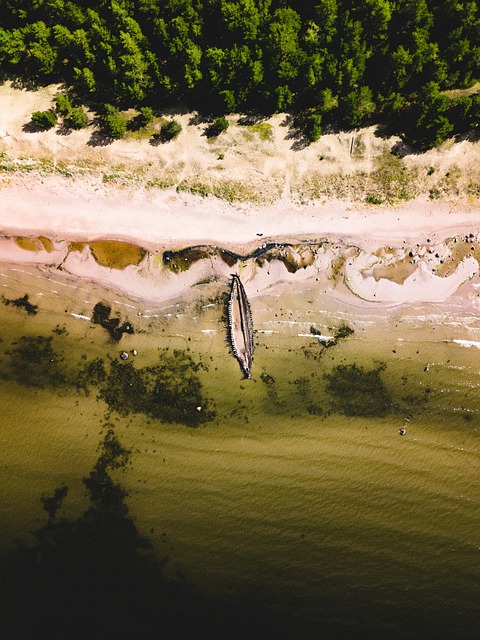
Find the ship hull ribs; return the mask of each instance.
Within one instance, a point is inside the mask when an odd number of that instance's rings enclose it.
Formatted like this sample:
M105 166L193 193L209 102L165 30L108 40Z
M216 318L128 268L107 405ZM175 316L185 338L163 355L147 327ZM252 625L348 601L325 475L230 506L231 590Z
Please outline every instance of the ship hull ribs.
M254 346L254 332L252 315L250 305L240 278L235 273L232 276L231 286L227 309L228 333L229 343L233 354L238 361L245 377L250 378L251 374Z

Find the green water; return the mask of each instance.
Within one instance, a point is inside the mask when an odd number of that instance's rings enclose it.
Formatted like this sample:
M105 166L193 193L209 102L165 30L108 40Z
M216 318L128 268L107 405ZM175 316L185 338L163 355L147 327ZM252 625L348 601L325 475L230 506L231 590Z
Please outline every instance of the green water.
M64 485L69 489L56 514L56 522L75 522L89 506L84 480L95 466L108 421L122 446L131 451L128 463L110 471L113 478L126 492L125 502L139 535L147 537L157 558L167 560L161 571L167 583L192 593L221 617L225 637L408 638L476 638L480 614L480 489L479 485L480 373L478 349L453 342L480 338L480 321L463 309L405 307L379 311L343 304L299 283L280 296L273 293L251 299L256 335L253 380L243 380L237 362L227 353L220 295L226 288L220 283L201 288L187 301L150 309L93 285L50 279L26 268L16 270L4 265L0 279L6 299L28 296L39 307L36 316L12 305L0 305L1 329L0 358L1 384L0 461L2 471L0 551L8 559L18 538L35 547L48 517L40 499ZM93 385L88 396L69 382L52 388L52 367L71 376L94 357L119 362L120 351L139 351L127 361L139 370L157 364L166 348L184 351L203 366L194 372L216 415L195 428L161 420L141 411L124 416L109 408ZM324 375L348 369L354 364L365 373L377 370L379 374L365 378L372 388L359 390L357 415L343 414L345 388L335 397ZM50 336L56 362L35 364L38 386L18 374L18 349L22 336ZM102 299L122 321L131 321L136 332L114 343L103 328L73 314L91 316L94 305ZM355 333L326 350L310 332L312 325L324 335L346 322ZM178 611L179 626L165 637L181 637L193 608ZM388 407L369 400L388 397ZM136 635L142 637L142 621L137 619ZM198 631L199 616L190 623Z

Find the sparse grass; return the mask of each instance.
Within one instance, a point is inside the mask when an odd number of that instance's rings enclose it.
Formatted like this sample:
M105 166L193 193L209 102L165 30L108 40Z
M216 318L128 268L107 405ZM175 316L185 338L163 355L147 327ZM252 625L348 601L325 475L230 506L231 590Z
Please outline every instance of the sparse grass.
M41 177L55 175L71 179L84 176L92 177L92 183L100 180L114 188L169 189L178 184L177 190L205 197L211 195L231 203L240 202L264 203L275 201L281 194L285 175L276 176L271 170L266 179L259 177L253 170L247 174L242 167L239 180L229 173L236 156L248 155L249 144L242 143L242 137L255 142L256 153L275 158L277 154L272 145L265 145L258 142L272 140L275 126L267 122L255 122L236 127L237 136L224 138L228 146L228 165L223 164L227 153L222 136L213 136L207 140L218 163L210 162L206 171L201 157L197 159L194 148L188 161L182 162L164 156L160 146L153 162L150 148L145 160L137 164L129 160L122 165L108 161L109 155L100 150L91 152L87 147L75 157L61 156L57 161L51 156L10 156L10 150L0 151L0 173L3 183L13 174L34 174ZM373 160L373 170L365 170L365 163L355 159L364 157L369 133L359 132L354 141L351 161L344 166L342 153L338 154L327 145L319 158L324 160L292 174L292 196L299 203L305 204L311 201L334 198L363 202L373 205L394 204L423 194L434 200L466 197L475 203L480 197L480 169L474 163L448 168L448 163L434 158L400 158L392 154L387 143L383 143L379 156ZM129 122L126 138L141 141L144 146L168 119L162 117L140 121L137 110L121 113ZM376 142L372 148L374 152L379 147ZM461 91L473 92L472 88Z
M102 177L102 182L105 184L113 184L117 186L126 186L140 182L141 182L140 173L138 170L136 174L123 170L119 169L115 169L108 173L104 173Z
M259 135L260 139L263 141L269 141L273 140L273 132L272 125L266 122L260 122L252 125L248 126L248 130Z
M58 162L56 165L55 170L56 172L65 177L72 177L74 176L74 172L70 166L62 162Z
M391 202L402 200L408 200L413 198L419 194L418 183L418 169L409 169L403 160L395 156L386 149L376 161L376 166L370 177L372 185L374 185L375 190L372 194Z
M165 189L175 186L175 181L171 178L166 178L162 179L158 178L154 178L147 181L144 188L151 189Z
M204 197L212 196L231 202L261 202L265 201L264 196L245 182L238 180L219 180L210 184L193 181L182 180L177 187L177 192L187 192Z
M366 204L378 205L382 204L384 202L383 199L376 195L370 194L368 194L365 199Z
M338 172L326 173L316 173L312 172L304 178L297 189L299 198L313 200L332 197L356 200L363 199L368 203L373 204L393 203L414 198L422 192L422 185L419 179L419 168L409 168L403 160L391 154L389 150L385 150L375 163L374 169L369 173L365 171L356 171L346 174ZM367 194L362 196L368 188Z

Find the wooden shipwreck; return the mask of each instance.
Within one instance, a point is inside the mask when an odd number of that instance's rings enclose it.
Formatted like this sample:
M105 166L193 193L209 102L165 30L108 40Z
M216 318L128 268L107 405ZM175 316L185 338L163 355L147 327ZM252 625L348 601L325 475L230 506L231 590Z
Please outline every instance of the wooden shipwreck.
M232 274L231 288L227 306L228 340L233 354L238 361L245 377L250 378L251 374L254 346L254 333L252 316L250 306L244 288L238 275Z

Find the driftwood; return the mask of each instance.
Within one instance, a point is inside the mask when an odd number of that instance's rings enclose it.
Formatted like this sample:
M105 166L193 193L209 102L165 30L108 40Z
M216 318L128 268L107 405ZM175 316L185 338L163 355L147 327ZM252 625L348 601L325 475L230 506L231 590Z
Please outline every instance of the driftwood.
M231 288L227 308L228 335L231 351L238 361L245 377L250 378L251 374L254 345L254 333L252 316L250 306L243 286L238 275L232 274Z

